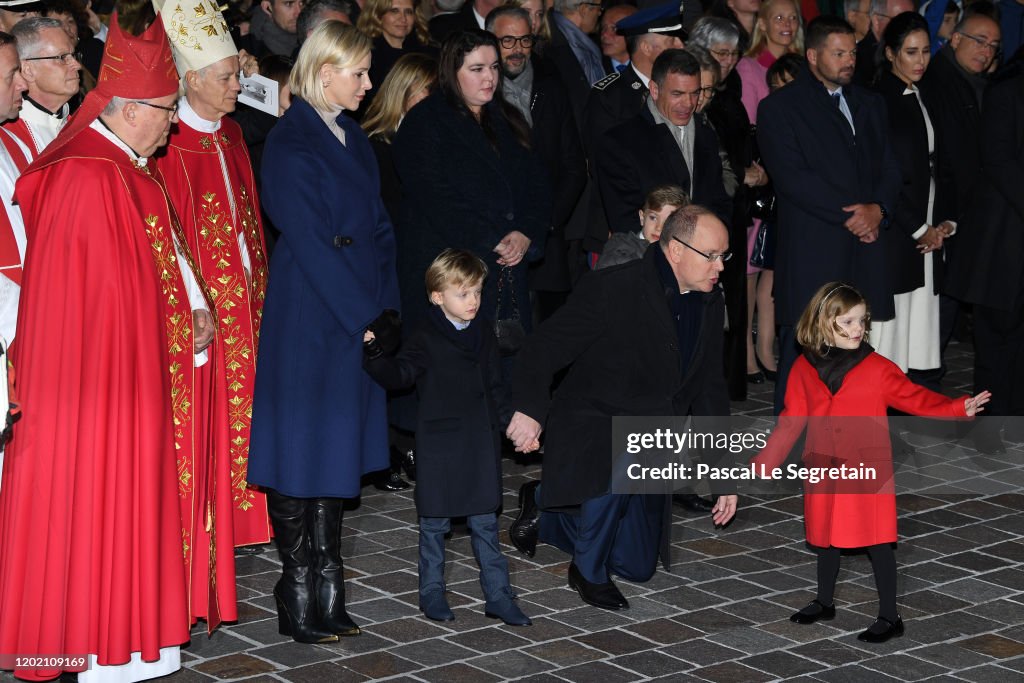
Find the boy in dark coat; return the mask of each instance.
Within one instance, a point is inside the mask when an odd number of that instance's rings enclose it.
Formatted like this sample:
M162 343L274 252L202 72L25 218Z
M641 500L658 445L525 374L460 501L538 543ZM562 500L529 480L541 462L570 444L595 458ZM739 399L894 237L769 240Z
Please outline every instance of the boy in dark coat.
M481 568L480 582L486 602L485 614L511 625L529 626L531 622L514 603L508 575L508 564L499 547L497 513L501 500L500 438L510 416L502 394L498 346L493 330L485 321L476 321L487 265L467 251L445 249L426 271L426 286L433 308L396 357L386 357L370 331L364 337L365 369L384 389L397 390L416 385L419 398L417 434L417 484L414 496L419 516L419 607L430 620L449 621L455 618L444 596L444 535L450 530L450 517L467 517L474 554Z

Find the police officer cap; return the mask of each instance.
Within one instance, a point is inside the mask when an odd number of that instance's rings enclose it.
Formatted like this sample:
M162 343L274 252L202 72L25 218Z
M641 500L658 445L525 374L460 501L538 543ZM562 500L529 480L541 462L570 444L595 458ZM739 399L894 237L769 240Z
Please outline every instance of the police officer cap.
M673 0L667 3L644 8L616 23L616 31L619 35L624 36L642 35L648 33L655 33L679 37L684 40L688 34L683 27L683 18L680 11L680 0Z

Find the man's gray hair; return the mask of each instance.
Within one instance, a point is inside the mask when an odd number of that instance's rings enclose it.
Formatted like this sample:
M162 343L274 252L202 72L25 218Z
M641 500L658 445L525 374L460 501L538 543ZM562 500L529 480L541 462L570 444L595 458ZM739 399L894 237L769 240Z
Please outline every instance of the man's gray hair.
M740 38L739 30L734 23L726 19L717 17L704 17L698 21L690 32L687 41L687 46L695 44L709 50L715 45L726 44L735 47L739 44Z
M871 0L869 11L869 15L888 15L888 8L889 0Z
M19 56L22 59L36 56L41 40L41 31L45 29L57 29L64 31L63 23L59 20L51 17L42 17L36 16L21 20L11 29L11 33L16 39Z
M685 51L692 55L698 62L702 71L708 71L713 75L714 81L713 85L717 86L721 81L721 67L708 50L701 46L689 41Z
M130 103L132 101L125 98L114 96L107 104L101 113L101 116L105 116L107 117L114 116L122 110L126 104Z
M532 26L529 13L524 8L505 5L496 8L490 12L485 20L485 29L494 34L494 25L500 17L511 17L525 21L528 27Z
M303 7L297 19L296 30L300 42L304 41L307 35L321 23L326 12L331 11L340 12L352 19L353 9L353 3L348 0L310 0Z
M554 10L564 15L565 14L571 13L579 9L582 4L593 1L594 0L554 0Z
M441 12L454 12L460 10L466 0L435 0L435 4Z

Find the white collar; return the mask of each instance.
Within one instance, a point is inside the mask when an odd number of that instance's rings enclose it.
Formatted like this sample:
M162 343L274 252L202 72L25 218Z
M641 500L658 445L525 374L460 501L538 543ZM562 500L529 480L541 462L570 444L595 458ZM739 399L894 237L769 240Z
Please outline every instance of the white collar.
M148 161L148 157L141 157L124 142L113 133L101 120L97 118L90 123L90 128L96 131L128 155L128 157L140 167L145 167Z
M211 122L200 117L190 105L186 97L181 97L178 102L178 114L180 121L198 132L213 133L219 130L222 122L219 120Z
M64 122L69 112L69 103L65 103L56 113L52 113L44 109L39 105L29 99L25 99L21 111L22 115L28 112L36 115L31 117L35 119L50 118L60 123Z
M630 67L634 72L640 79L645 87L649 90L650 77L643 74L630 62Z
M478 13L474 5L471 9L474 17L480 29L483 30L485 27L485 18ZM473 0L465 0L468 2L473 2Z
M919 93L918 89L916 85L912 83L906 86L902 94L905 95L915 95Z

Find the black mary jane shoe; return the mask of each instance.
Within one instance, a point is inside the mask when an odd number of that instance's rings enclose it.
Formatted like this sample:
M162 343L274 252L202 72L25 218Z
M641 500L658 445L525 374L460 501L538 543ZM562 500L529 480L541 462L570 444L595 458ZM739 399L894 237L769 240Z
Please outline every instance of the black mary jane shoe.
M818 621L829 621L835 618L836 612L835 605L826 606L816 599L813 599L806 607L790 616L790 620L795 623L806 625L812 624Z
M858 635L858 640L863 642L874 643L883 643L894 637L901 637L904 633L904 625L901 617L897 616L895 623L883 617L878 617L874 623L866 630Z
M763 372L759 371L750 374L749 371L746 375L746 380L748 384L763 384L765 381L765 376Z

